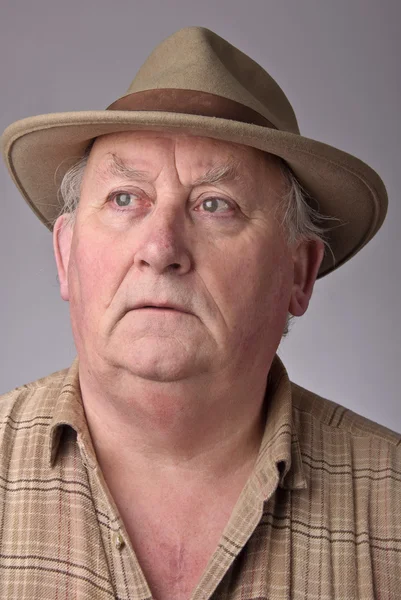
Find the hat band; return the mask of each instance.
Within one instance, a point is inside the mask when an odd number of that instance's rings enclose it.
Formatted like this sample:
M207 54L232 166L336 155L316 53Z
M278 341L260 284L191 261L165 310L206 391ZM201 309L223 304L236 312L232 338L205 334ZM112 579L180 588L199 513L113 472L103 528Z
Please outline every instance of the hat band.
M256 111L235 101L217 95L199 91L182 89L160 88L131 93L119 99L110 105L106 110L139 111L159 111L222 118L277 129L271 122Z

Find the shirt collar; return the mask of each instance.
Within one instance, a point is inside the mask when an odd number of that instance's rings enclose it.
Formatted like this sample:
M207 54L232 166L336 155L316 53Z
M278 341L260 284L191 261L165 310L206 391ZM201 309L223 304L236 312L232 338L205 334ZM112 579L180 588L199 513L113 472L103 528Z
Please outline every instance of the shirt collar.
M268 376L265 399L266 415L265 428L254 471L261 494L265 500L270 496L274 487L279 486L284 489L303 489L307 487L306 479L303 471L301 453L297 433L293 423L292 386L287 371L277 353L273 360Z
M271 495L273 482L285 489L301 489L306 487L306 480L303 472L301 456L297 434L293 424L292 413L292 389L288 374L280 358L276 353L269 372L266 389L265 403L266 409L266 424L254 471L254 475L261 495L266 498ZM48 444L50 467L54 464L60 444L64 426L70 426L76 431L78 444L84 461L90 468L95 468L97 463L94 449L87 423L83 406L79 381L79 361L76 357L67 373L60 392L57 399L51 424Z
M97 463L94 449L90 435L88 426L82 401L79 377L79 361L77 356L68 370L60 392L56 401L55 408L51 422L49 438L49 463L51 467L54 465L60 444L64 426L69 426L74 429L77 435L77 442L79 446L84 463L91 468L95 468Z

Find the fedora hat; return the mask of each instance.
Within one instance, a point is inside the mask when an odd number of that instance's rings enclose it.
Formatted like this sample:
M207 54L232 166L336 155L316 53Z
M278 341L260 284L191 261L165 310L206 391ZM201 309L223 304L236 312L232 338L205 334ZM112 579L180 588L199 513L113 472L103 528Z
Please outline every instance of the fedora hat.
M201 27L187 27L176 32L158 45L140 68L126 94L115 101L105 110L55 113L25 118L10 125L2 135L3 156L12 178L25 199L44 224L51 229L61 207L58 198L58 188L62 177L70 166L81 157L92 140L100 135L132 130L172 130L247 145L281 157L290 167L322 214L338 218L340 223L330 227L327 236L334 258L327 252L317 273L320 278L335 270L359 252L379 230L386 215L388 202L385 186L376 172L358 158L324 143L300 135L296 117L290 102L280 87L264 69L248 56L212 31Z

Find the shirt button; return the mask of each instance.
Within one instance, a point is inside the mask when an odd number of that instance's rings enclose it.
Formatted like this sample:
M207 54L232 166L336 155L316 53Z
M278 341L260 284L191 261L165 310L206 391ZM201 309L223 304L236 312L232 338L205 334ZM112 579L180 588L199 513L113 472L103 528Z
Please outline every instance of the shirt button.
M112 538L113 543L115 547L117 550L121 550L124 547L125 543L123 538L119 532L114 532Z

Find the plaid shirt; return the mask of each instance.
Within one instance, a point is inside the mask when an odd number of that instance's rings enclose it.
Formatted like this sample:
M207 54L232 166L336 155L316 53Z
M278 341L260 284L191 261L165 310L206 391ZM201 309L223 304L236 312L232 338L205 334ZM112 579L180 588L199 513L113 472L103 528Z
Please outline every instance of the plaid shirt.
M290 382L282 362L276 354L270 371L266 396L268 410L265 431L255 468L243 490L218 545L192 595L192 600L219 599L257 600L292 599L395 599L401 596L401 436ZM1 600L92 599L146 600L151 598L151 593L97 463L82 405L76 359L71 367L6 394L0 399L0 596Z

